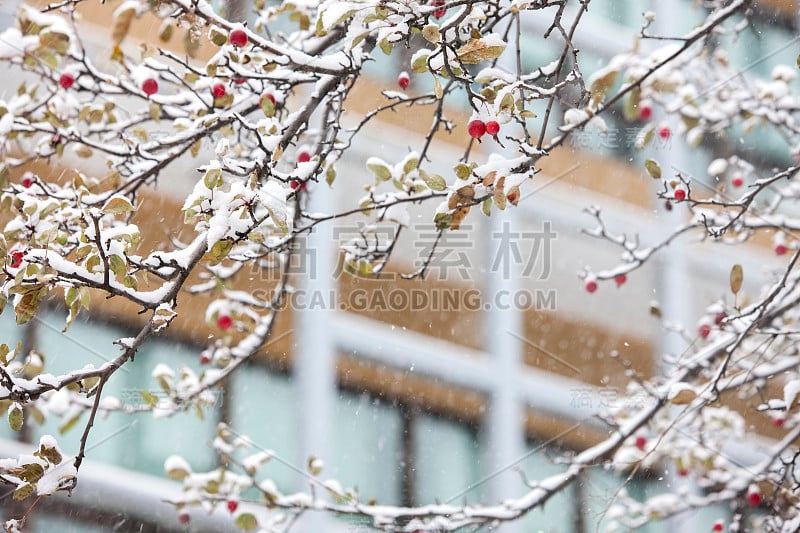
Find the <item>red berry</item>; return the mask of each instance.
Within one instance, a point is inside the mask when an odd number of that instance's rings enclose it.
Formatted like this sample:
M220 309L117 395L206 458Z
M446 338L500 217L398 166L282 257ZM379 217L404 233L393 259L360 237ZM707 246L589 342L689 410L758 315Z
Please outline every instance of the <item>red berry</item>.
M158 92L158 84L156 80L152 78L148 78L143 81L141 88L144 93L149 96L154 94Z
M597 282L594 280L590 280L585 283L585 290L590 293L590 294L595 292L597 290L598 286Z
M302 150L298 152L297 157L297 162L302 163L310 161L311 157L311 155L308 151L304 150Z
M238 508L238 502L234 500L231 500L227 501L227 508L230 513L234 513Z
M744 179L740 176L736 176L732 178L731 182L734 187L741 187L744 183Z
M248 37L246 33L243 29L237 28L230 32L229 37L229 42L233 45L237 47L244 47L248 42Z
M446 13L446 9L441 9L433 12L433 16L438 19L439 18L443 17ZM436 7L445 5L445 1L443 0L432 0L429 5Z
M32 187L33 183L33 178L29 175L25 175L21 180L21 185L26 188Z
M517 194L516 192L512 192L508 194L507 197L508 202L512 203L512 204L516 205L515 203L517 200Z
M500 124L496 121L493 120L488 122L485 125L485 129L486 133L487 133L494 136L498 133L500 129Z
M410 78L407 72L404 71L399 74L397 79L397 83L400 88L404 90L408 88L410 84Z
M178 515L178 522L181 524L185 525L189 523L191 519L189 514L185 512L183 512Z
M686 197L686 192L683 188L679 188L674 191L673 196L676 201L681 201L685 199Z
M220 329L227 330L232 326L233 322L232 318L228 315L220 315L217 320L217 325Z
M649 120L652 116L652 109L649 105L644 105L640 107L638 116L640 120L645 121Z
M201 364L209 364L212 360L211 356L207 351L203 351L200 355L200 360Z
M776 427L780 428L784 426L785 420L783 417L778 417L774 418L773 423Z
M678 475L682 477L687 477L689 474L689 470L685 468L682 468L678 470Z
M296 179L292 179L291 181L290 179L290 185L292 189L292 190L296 190L299 188L300 192L306 189L307 183L305 182L300 182L300 181Z
M716 521L715 521L712 527L712 531L717 532L722 532L724 529L724 523L722 520L718 520Z
M781 256L786 254L788 250L786 246L783 244L779 244L775 246L774 250L776 254L776 255Z
M73 75L65 72L66 73L62 73L59 79L59 85L64 89L68 89L74 85L75 79Z
M213 95L215 99L223 98L226 94L226 88L224 84L220 83L217 83L212 86L211 90Z
M482 120L476 119L469 122L468 127L468 132L471 137L475 138L479 138L485 134L486 130L486 125Z
M661 127L658 131L658 136L663 140L668 140L671 134L670 128L665 126L666 127Z
M706 324L702 324L699 328L698 330L700 337L704 338L704 339L708 337L710 335L711 329L710 325Z
M15 250L10 253L10 266L13 268L17 268L21 266L24 254L21 250Z
M645 447L647 443L647 439L643 436L637 436L635 442L635 446L639 449L643 451L644 451Z
M762 499L760 493L756 491L751 491L753 492L748 492L746 499L748 504L752 506L760 506Z
M626 274L620 274L614 277L615 284L616 282L617 287L619 287L626 283L627 279L627 278Z
M234 78L233 81L236 85L241 85L245 83L246 81L246 79L245 78L237 77L238 78Z
M727 316L728 315L724 312L720 312L715 315L714 320L715 325L719 326Z

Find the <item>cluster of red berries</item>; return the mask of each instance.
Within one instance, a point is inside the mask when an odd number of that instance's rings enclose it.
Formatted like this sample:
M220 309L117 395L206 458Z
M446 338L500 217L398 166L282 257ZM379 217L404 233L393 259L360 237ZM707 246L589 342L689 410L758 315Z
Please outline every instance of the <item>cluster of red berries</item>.
M488 134L494 136L499 132L500 126L498 122L494 120L492 120L485 122L479 119L474 119L468 123L468 132L470 136L477 139L481 137L485 134Z
M586 280L584 286L585 290L590 293L594 293L598 288L598 283L594 278L590 278ZM616 275L613 279L617 287L621 287L623 285L627 282L627 276L625 273Z

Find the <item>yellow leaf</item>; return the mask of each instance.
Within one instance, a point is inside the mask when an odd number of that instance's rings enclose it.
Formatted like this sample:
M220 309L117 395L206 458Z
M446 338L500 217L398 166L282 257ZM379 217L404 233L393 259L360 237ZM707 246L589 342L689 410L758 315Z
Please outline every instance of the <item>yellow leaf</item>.
M507 45L502 41L493 39L488 42L486 38L480 39L472 39L465 45L455 52L463 64L476 64L482 61L493 60L500 56Z
M732 292L736 295L740 291L743 281L743 267L739 264L735 264L732 268L730 274L730 287Z

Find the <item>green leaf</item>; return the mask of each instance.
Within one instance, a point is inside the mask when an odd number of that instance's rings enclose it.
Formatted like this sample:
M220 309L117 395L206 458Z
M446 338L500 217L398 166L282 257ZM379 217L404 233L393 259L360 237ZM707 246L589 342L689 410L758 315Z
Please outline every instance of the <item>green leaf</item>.
M57 448L41 445L38 451L34 452L34 455L41 458L46 460L53 465L57 465L61 463L63 459Z
M211 168L206 171L203 178L204 184L208 189L213 189L222 186L223 182L221 169L217 168Z
M150 407L156 407L159 401L158 397L146 390L140 390L139 394L143 401Z
M660 179L662 175L661 167L658 162L652 159L647 159L644 163L645 168L649 175L654 179Z
M368 169L372 171L378 181L388 181L392 176L391 170L387 164L378 158L373 157L367 161L367 165Z
M116 277L123 277L127 272L125 260L120 255L116 254L112 254L109 258L109 267Z
M336 177L336 171L333 165L329 165L326 170L325 175L326 183L331 187Z
M253 514L249 513L242 513L236 517L235 521L235 525L239 528L244 531L251 531L255 530L259 527L258 522L256 518Z
M420 171L420 176L425 183L431 190L436 191L441 191L445 189L447 185L446 182L442 176L435 174L429 174L421 170Z
M472 170L470 166L464 163L459 163L454 167L454 171L458 179L465 180L469 178L472 174Z
M742 286L743 280L743 267L739 264L734 264L730 272L730 288L734 295L738 294Z
M16 501L21 501L26 499L34 493L35 487L29 483L19 486L13 493L13 499Z
M428 71L428 66L427 62L430 54L422 54L415 57L411 65L412 71L415 73L422 73Z
M393 44L387 40L383 39L379 42L379 46L382 51L385 55L390 55L393 49Z
M403 174L407 174L411 172L418 167L419 163L419 157L411 157L404 162L403 170Z
M21 406L17 403L13 403L8 412L8 420L10 428L14 431L17 432L21 430L23 425L24 419L23 412Z
M211 42L216 45L219 46L225 45L229 37L215 26L213 26L209 31L208 37Z
M40 464L36 463L30 463L22 466L23 471L18 477L24 481L31 483L35 483L43 476L44 472L44 468Z
M80 411L73 416L58 428L60 434L62 435L66 433L76 425L82 416L84 411Z

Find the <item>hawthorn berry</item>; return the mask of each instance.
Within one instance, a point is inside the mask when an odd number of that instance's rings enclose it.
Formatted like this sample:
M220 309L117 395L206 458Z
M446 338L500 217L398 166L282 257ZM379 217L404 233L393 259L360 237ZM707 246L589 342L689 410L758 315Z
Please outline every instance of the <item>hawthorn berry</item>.
M233 45L237 47L243 47L247 45L248 41L248 37L245 31L241 28L237 28L230 32L229 37L229 42Z
M663 126L665 127L661 127L658 131L658 136L663 140L667 140L671 136L671 132L669 127Z
M230 513L234 513L238 508L238 502L234 500L231 500L227 501L227 508Z
M306 189L307 183L296 179L292 179L291 181L290 179L290 187L294 190L298 190L302 191Z
M731 183L734 187L741 187L744 183L744 181L742 177L737 175L732 178Z
M638 115L640 120L645 121L650 120L653 113L652 108L648 105L642 105L639 109Z
M33 178L29 175L27 174L22 177L21 181L21 185L26 188L32 187L33 183Z
M682 477L687 477L689 474L689 470L685 468L682 468L678 470L678 475Z
M142 83L141 87L143 92L148 96L150 96L158 92L159 87L158 86L158 82L153 78L146 78Z
M710 325L707 324L703 324L699 327L698 332L701 338L706 338L710 335L711 329Z
M220 315L217 320L217 326L221 329L226 330L230 328L233 324L232 318L228 315Z
M647 441L646 437L642 436L637 436L635 440L635 446L640 450L644 451Z
M719 326L727 316L728 315L724 312L720 312L715 315L714 320L714 324L718 326Z
M470 136L477 139L483 136L486 132L486 125L481 119L476 119L469 122L468 127L468 132Z
M306 150L300 150L297 155L297 161L298 163L302 163L310 161L311 157L311 153Z
M217 83L212 86L211 90L212 94L215 99L223 98L226 94L226 89L224 84L220 83Z
M614 280L617 286L618 287L619 287L626 283L627 279L627 278L626 274L622 273L624 274L619 274L614 277Z
M189 523L191 519L189 514L185 512L183 512L178 514L178 522L183 525L189 524Z
M68 89L72 87L75 81L75 79L73 75L69 73L65 72L66 73L62 73L59 79L59 85L64 89Z
M596 281L592 279L592 280L587 281L585 284L585 290L590 293L594 293L597 289L598 285Z
M783 427L785 423L785 419L784 418L779 416L773 419L773 423L775 427L779 428Z
M446 9L440 9L433 12L433 16L437 19L443 17L446 13ZM443 0L432 0L429 5L435 7L444 6L446 2Z
M245 83L246 81L246 79L241 77L237 77L233 79L233 82L237 85L241 85Z
M486 133L487 133L494 136L498 133L500 129L500 125L497 121L491 120L493 121L488 121L485 126L486 128Z
M718 520L716 521L715 521L712 527L712 531L717 532L722 532L724 529L724 524L722 520Z
M404 71L399 74L397 79L397 83L400 88L404 90L408 88L410 84L410 75Z
M517 194L516 192L512 192L508 194L507 197L508 202L512 203L513 205L517 200Z
M21 266L24 255L24 252L20 250L15 250L10 252L9 256L10 260L10 266L13 268L17 268Z
M788 248L783 244L777 244L774 249L776 255L781 256L786 254L788 250Z
M679 188L674 191L673 196L676 201L680 201L685 200L686 196L686 192L683 188Z
M762 500L761 494L757 491L749 491L746 497L746 500L748 504L755 507L760 505Z
M210 363L212 360L211 355L207 352L209 351L202 351L200 355L200 362L205 365Z

